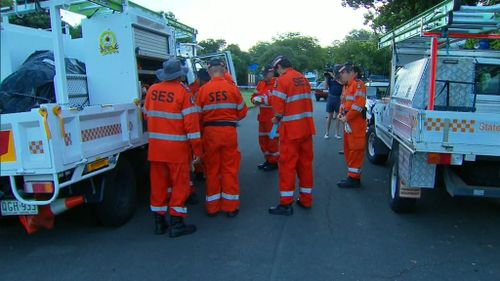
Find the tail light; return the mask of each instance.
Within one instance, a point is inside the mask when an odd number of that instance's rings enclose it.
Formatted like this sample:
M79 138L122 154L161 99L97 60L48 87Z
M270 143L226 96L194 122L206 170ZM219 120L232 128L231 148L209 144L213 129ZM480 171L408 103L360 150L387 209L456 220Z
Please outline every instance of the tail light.
M52 181L48 181L44 182L25 182L24 187L24 191L27 193L36 193L34 194L41 193L53 193L54 191L54 185Z
M428 153L427 157L427 161L429 164L446 165L451 165L452 163L452 155L450 154L432 153Z

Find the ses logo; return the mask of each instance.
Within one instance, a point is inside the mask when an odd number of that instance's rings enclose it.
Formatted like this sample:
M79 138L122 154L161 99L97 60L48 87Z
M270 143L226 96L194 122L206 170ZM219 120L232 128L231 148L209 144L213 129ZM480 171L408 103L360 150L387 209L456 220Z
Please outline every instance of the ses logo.
M484 122L481 122L479 128L479 130L483 132L487 132L500 133L500 124Z
M111 31L105 31L103 32L102 32L99 38L99 50L102 56L103 55L107 55L114 54L119 52L119 48L116 37L115 33Z

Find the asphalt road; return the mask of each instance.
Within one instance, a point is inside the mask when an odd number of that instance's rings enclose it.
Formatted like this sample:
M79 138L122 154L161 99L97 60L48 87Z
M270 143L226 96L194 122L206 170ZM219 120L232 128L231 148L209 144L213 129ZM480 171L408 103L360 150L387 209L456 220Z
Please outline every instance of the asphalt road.
M307 211L296 207L292 217L270 216L266 209L278 202L277 173L262 173L254 167L262 161L257 141L256 111L252 109L240 128L240 147L242 158L240 175L241 193L241 212L237 218L232 219L222 216L211 218L205 216L202 204L191 207L188 221L196 224L199 230L196 234L175 239L153 235L153 220L144 195L132 220L121 228L107 228L96 225L95 220L84 207L57 218L55 229L27 236L16 221L0 221L0 280L38 280L145 280L342 280L500 280L500 206L493 202L468 198L453 199L444 191L438 190L425 193L414 214L396 215L389 209L387 199L388 167L377 167L365 162L362 188L357 190L338 189L334 184L344 176L346 168L342 156L337 153L341 147L341 140L323 140L324 112L325 102L315 103L315 116L318 134L315 138L315 198L313 210ZM202 184L198 183L201 197L203 191Z

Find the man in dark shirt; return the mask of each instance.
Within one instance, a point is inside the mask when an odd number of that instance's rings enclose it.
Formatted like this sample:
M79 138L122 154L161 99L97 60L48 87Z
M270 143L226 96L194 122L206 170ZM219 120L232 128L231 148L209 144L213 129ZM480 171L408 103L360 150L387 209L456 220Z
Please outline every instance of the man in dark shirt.
M343 85L339 82L338 77L338 71L341 65L335 65L332 72L328 72L328 73L325 85L328 90L329 94L327 99L326 110L328 114L326 122L325 134L324 139L330 139L329 133L331 125L332 120L335 119L339 112L340 102L342 91ZM336 121L336 131L335 138L340 139L340 123L338 119Z

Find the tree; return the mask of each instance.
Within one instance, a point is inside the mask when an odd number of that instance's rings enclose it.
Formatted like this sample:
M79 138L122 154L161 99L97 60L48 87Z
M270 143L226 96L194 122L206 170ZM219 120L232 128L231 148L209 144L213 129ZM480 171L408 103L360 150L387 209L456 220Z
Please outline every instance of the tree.
M198 53L203 54L209 54L218 52L222 51L225 47L227 43L226 40L222 39L205 39L207 40L203 40L198 43L203 49Z
M364 8L368 9L368 12L365 16L365 24L369 24L375 32L379 33L379 32L383 33L396 27L428 9L442 2L442 0L400 0L396 1L380 0L342 0L342 6L349 6L355 9ZM480 3L487 5L491 5L500 1L498 0L462 0L462 4L473 5Z
M239 84L247 84L248 82L248 67L251 61L250 55L246 52L242 51L238 45L236 44L230 44L223 50L226 51L230 51L232 56L233 62L236 72L237 80Z
M299 71L314 70L323 68L327 57L326 52L319 44L317 39L313 37L303 35L299 33L285 33L274 37L272 42L259 42L249 50L250 55L252 59L251 63L257 63L260 67L270 63L277 55L284 55L290 59L295 69Z
M362 67L366 74L379 74L388 75L389 71L390 53L388 49L379 50L377 45L378 41L376 36L374 33L364 30L353 30L341 41L335 41L331 46L327 48L327 52L330 56L331 62L340 63L351 62Z

